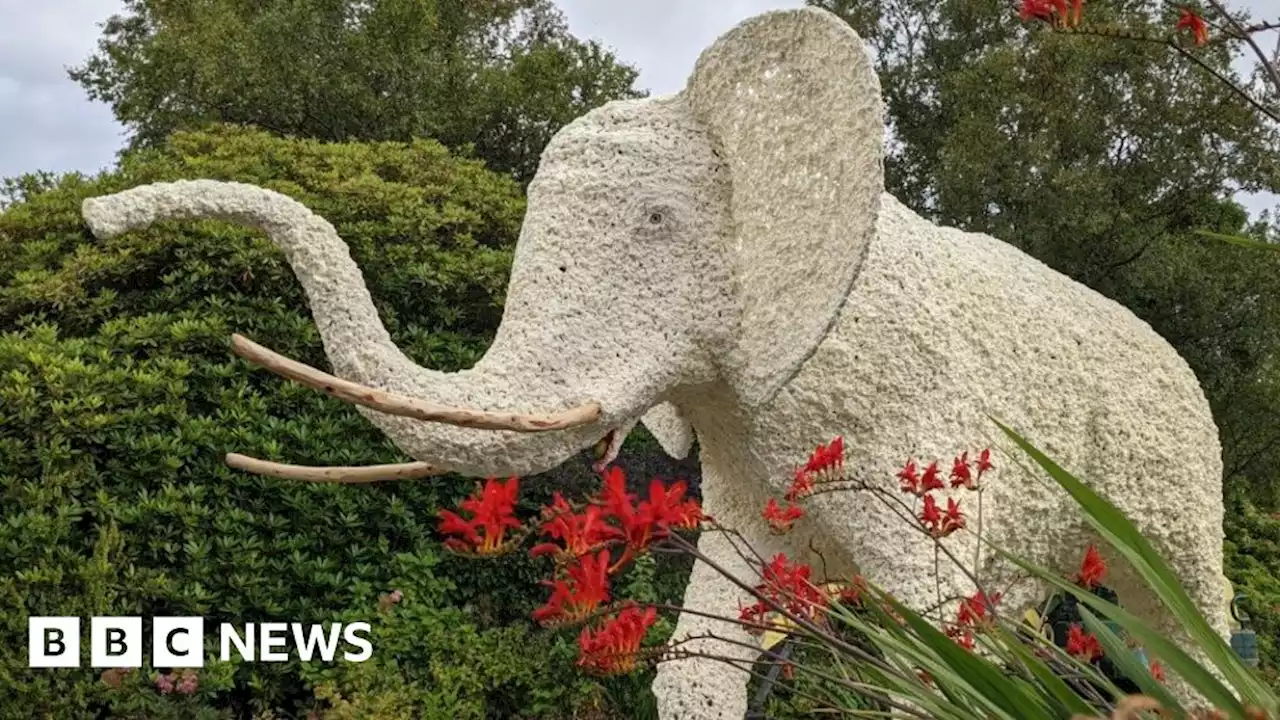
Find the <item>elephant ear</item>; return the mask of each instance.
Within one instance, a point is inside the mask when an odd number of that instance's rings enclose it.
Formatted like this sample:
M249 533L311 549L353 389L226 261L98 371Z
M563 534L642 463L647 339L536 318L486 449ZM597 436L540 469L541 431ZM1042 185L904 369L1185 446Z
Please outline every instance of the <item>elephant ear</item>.
M694 441L694 431L691 425L674 405L665 401L655 406L642 416L641 421L667 454L676 459L683 459L688 456Z
M860 38L843 20L823 10L807 8L767 13L744 21L703 52L684 92L693 114L709 131L714 148L727 165L732 186L731 211L733 226L730 248L741 315L737 336L725 359L725 369L748 407L769 401L795 375L833 327L861 267L874 232L883 187L883 111L878 77Z

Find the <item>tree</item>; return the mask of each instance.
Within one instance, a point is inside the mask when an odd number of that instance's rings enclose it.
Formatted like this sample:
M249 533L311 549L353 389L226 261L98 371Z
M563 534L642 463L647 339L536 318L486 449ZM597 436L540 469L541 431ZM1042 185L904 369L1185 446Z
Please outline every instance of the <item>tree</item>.
M583 42L569 34L563 15L550 0L213 0L198 3L126 0L125 10L106 21L96 54L68 73L96 100L107 102L132 134L132 146L154 146L175 130L216 122L254 125L278 134L331 141L436 139L454 149L469 147L492 168L527 181L552 134L575 117L609 100L642 96L633 86L637 72L595 42Z

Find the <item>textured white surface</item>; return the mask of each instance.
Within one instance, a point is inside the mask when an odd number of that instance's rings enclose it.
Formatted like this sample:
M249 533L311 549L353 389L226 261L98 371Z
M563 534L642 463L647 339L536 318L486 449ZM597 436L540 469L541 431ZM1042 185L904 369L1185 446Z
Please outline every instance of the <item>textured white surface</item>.
M650 409L641 419L645 426L655 438L666 453L675 459L682 459L688 456L696 438L693 427L674 405L664 402Z
M529 474L545 470L642 417L673 454L687 452L695 429L700 444L706 510L755 541L763 554L782 549L803 557L812 539L833 574L859 570L919 609L936 595L931 547L879 504L853 494L816 497L796 533L778 540L765 534L758 511L769 494L781 494L794 466L818 443L844 433L852 472L889 487L907 457L943 459L996 442L989 415L1006 421L1125 510L1167 558L1214 627L1225 634L1220 448L1209 408L1193 374L1171 347L1128 311L994 238L933 226L882 192L880 90L860 42L842 22L816 9L765 14L741 25L703 54L686 94L610 104L575 121L552 139L532 186L502 324L490 350L476 368L450 376L415 366L389 341L346 247L327 223L282 195L246 186L204 181L145 187L85 202L85 217L102 236L167 218L219 217L263 228L282 246L305 288L334 371L343 377L440 403L490 410L549 412L596 399L605 410L596 426L538 435L463 429L363 412L413 458L473 475ZM999 460L984 502L984 531L998 543L1065 572L1074 567L1092 535L1067 497ZM655 685L663 718L741 718L747 678L706 660L663 664ZM684 598L690 608L735 616L742 594L699 563ZM1167 627L1136 581L1113 562L1113 582L1127 607ZM689 615L680 619L677 636L712 630L736 638L734 628ZM739 564L722 540L708 532L699 546L719 563ZM981 575L999 588L1010 572L987 559ZM1032 600L1037 589L1024 584L1008 595L1009 610ZM944 595L970 591L954 573L943 572ZM964 536L954 537L957 550L971 558Z

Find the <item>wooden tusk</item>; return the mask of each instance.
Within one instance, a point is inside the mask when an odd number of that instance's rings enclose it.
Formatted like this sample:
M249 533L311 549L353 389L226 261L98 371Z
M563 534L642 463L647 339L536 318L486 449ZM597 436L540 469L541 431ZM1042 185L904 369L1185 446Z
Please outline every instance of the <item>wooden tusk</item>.
M342 379L281 355L238 334L232 336L232 351L250 362L291 380L325 392L334 397L388 414L476 429L508 430L531 433L565 429L590 424L599 418L602 408L594 401L566 410L544 415L533 415L470 410L434 405L415 398L384 391Z
M224 457L227 466L255 474L271 476L285 479L312 482L348 484L359 484L395 480L405 480L444 474L446 471L421 462L350 467L334 466L307 466L275 463L235 453L229 453Z

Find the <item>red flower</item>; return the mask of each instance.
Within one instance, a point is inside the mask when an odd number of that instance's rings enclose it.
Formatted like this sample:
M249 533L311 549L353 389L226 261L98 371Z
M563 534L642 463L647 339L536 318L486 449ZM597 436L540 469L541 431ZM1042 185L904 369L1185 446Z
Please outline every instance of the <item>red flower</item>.
M656 619L656 610L651 607L643 611L633 607L626 607L615 617L607 621L598 629L584 628L579 637L580 654L578 664L589 671L607 675L625 674L637 669L643 639Z
M1001 599L1001 593L996 593L989 596L980 591L961 601L957 614L957 624L963 627L971 628L985 625L991 618L991 612Z
M1020 18L1024 21L1035 19L1056 24L1063 27L1079 25L1082 18L1083 0L1073 0L1073 13L1069 14L1066 0L1022 0L1020 11Z
M964 452L953 461L953 466L950 475L950 484L952 488L964 487L967 489L974 489L973 478L968 459L968 453Z
M601 501L607 515L622 520L632 517L635 512L634 501L636 496L626 491L626 480L624 472L619 468L615 466L607 469L603 478L603 491Z
M695 528L703 521L709 519L702 511L699 502L695 499L684 497L687 487L683 480L667 486L657 479L651 481L647 498L636 505L634 495L627 492L625 475L620 468L612 467L605 472L603 492L598 502L608 517L616 520L620 527L611 530L611 537L623 538L627 544L625 552L609 570L611 574L622 568L639 552L646 550L652 542L664 538L672 527L690 529Z
M993 468L991 460L991 452L990 447L982 450L976 462L977 478L975 481L980 480L983 474Z
M439 529L444 534L460 535L462 538L451 538L445 541L445 546L458 552L481 555L496 555L510 550L513 546L505 538L507 528L519 528L520 522L514 517L514 507L518 492L518 478L512 477L505 484L493 478L488 479L480 491L460 504L460 509L472 515L471 519L466 519L448 510L438 511L441 522Z
M759 601L750 606L740 608L739 620L744 623L748 623L758 625L763 624L767 613L769 612L769 608L763 601ZM756 635L763 633L764 629L757 627L747 627L743 629L750 634Z
M909 459L897 476L900 481L900 487L903 492L919 495L920 491L920 478L918 474L916 465L914 459Z
M1175 31L1185 29L1191 33L1195 46L1202 46L1208 42L1208 26L1204 19L1198 14L1190 8L1183 7L1179 18L1175 25Z
M859 575L855 575L851 582L840 584L834 597L839 603L847 605L860 605L861 603L863 594L868 591L865 579Z
M844 446L842 437L838 436L828 445L819 444L811 455L805 467L807 472L819 475L829 474L834 475L839 475L843 468L844 458Z
M541 582L553 588L552 596L545 605L534 610L532 614L533 619L544 625L559 625L583 620L609 600L608 574L609 554L606 550L593 556L589 555L582 557L567 567L568 582L562 579Z
M815 489L815 482L813 476L803 468L798 468L796 472L792 483L784 497L788 502L794 502L811 494Z
M924 524L926 528L933 528L938 526L941 521L941 513L932 494L924 497L923 508L919 517L920 521Z
M1092 590L1100 584L1106 572L1106 565L1095 546L1090 545L1087 550L1082 562L1080 569L1074 579L1082 587Z
M1165 672L1160 662L1152 660L1149 670L1153 678L1158 682L1163 683L1165 680Z
M817 608L826 607L828 597L811 582L812 569L809 565L802 563L791 564L784 553L780 553L762 568L762 584L756 587L756 591L796 615L811 616Z
M565 499L559 491L555 491L551 503L541 508L540 513L544 520L552 520L560 515L573 512L573 507Z
M965 527L965 518L961 512L958 501L953 498L948 498L948 505L947 510L943 517L942 526L940 529L941 536L945 537L957 530Z
M691 529L696 528L703 518L700 506L697 500L683 498L687 488L686 482L678 481L666 487L659 479L654 479L650 482L648 499L641 502L636 513L660 532L672 527Z
M940 470L936 461L930 464L925 470L920 479L920 493L927 493L936 490L944 489L945 485L939 476Z
M949 497L945 514L939 508L933 495L925 495L923 508L919 517L920 521L933 537L938 538L946 537L965 526L965 519L956 500Z
M784 507L780 506L775 498L770 498L762 512L763 517L769 524L773 533L785 533L792 529L795 521L804 516L805 512L802 508L789 504Z
M557 491L553 497L553 503L542 512L548 519L542 524L541 534L562 542L563 546L548 541L534 546L529 553L533 556L552 554L561 562L598 550L602 545L620 534L618 530L606 524L600 506L588 506L582 514L573 514L572 509Z
M1066 645L1066 652L1086 662L1093 662L1104 654L1096 637L1090 633L1084 632L1079 624L1072 624L1069 629Z
M961 627L953 626L946 630L947 636L951 638L961 647L967 650L973 650L975 645L975 637L973 633L967 629Z
M1024 21L1035 19L1050 22L1053 20L1053 3L1049 0L1023 0L1020 11L1020 18Z

